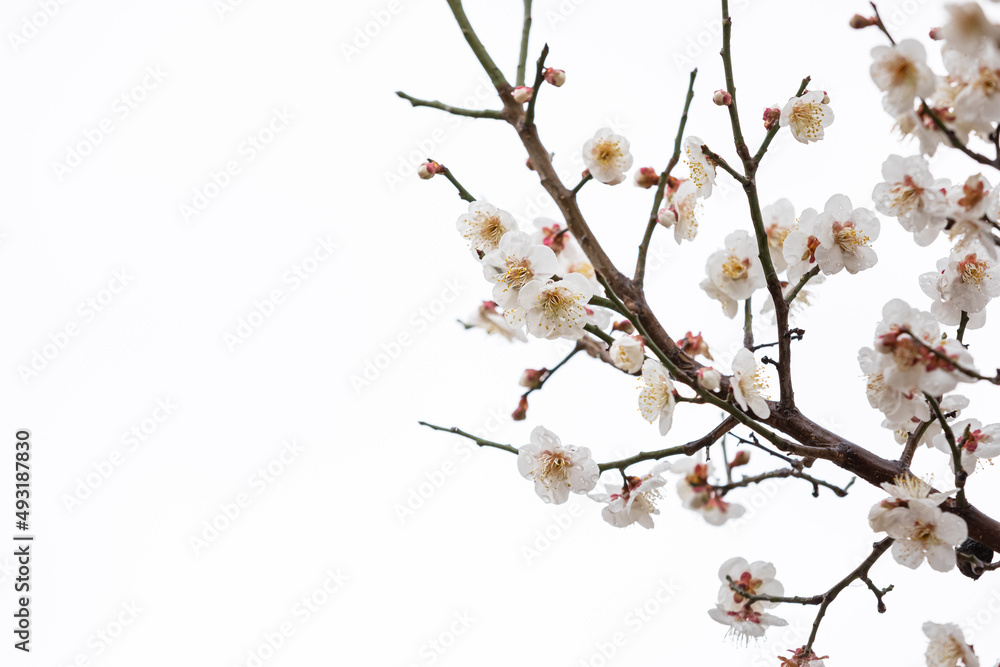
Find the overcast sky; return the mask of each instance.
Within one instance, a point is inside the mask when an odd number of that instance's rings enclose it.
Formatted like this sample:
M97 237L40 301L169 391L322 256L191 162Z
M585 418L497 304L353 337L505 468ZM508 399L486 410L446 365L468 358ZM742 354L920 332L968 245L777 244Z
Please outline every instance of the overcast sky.
M443 665L778 664L774 656L804 643L815 610L782 606L773 612L789 621L757 646L737 647L706 613L717 597L719 564L734 556L773 562L788 595L819 594L856 567L875 539L865 517L883 493L859 482L843 500L792 479L730 496L747 506L747 521L715 529L679 504L670 474L654 530L612 528L586 496L548 507L517 472L515 456L417 426L418 419L463 428L519 447L540 424L605 461L698 438L720 419L715 408L683 405L667 438L636 414L636 380L580 355L533 396L526 421L512 422L522 369L554 365L568 350L567 342L510 343L460 325L491 292L454 225L466 207L445 179L417 180L414 167L429 156L448 166L472 193L512 213L524 226L540 215L556 216L510 126L408 107L393 91L475 108L499 107L444 1L193 0L159 3L9 0L2 11L4 216L0 217L0 291L4 453L12 462L16 430L31 431L32 653L16 652L8 629L4 665ZM732 159L727 116L710 98L723 83L717 3L536 0L530 61L547 41L550 65L567 70L566 86L546 89L536 109L540 135L568 184L579 179L581 146L600 127L610 126L630 139L636 166L663 168L670 153L690 70L699 69L688 131ZM846 27L861 1L732 0L735 69L745 127L751 146L763 138L761 110L792 95L805 75L830 95L836 119L821 143L803 146L781 131L757 176L763 204L787 197L799 212L840 193L868 207L885 156L917 151L896 139L867 70L880 34ZM795 350L797 398L810 418L891 459L900 449L866 401L856 350L870 343L884 302L897 296L928 309L916 279L948 251L945 241L920 249L894 220L883 219L876 268L856 276L839 274L815 289L815 306L794 321L807 332ZM815 644L831 665L923 665L924 621L960 622L986 662L1000 657L1000 580L903 569L885 556L871 573L878 586L895 585L882 616L865 587L848 589L831 609ZM725 371L743 334L698 287L707 257L729 232L749 226L743 194L721 173L716 194L704 204L697 241L680 247L661 229L653 239L646 294L671 336L702 331ZM653 196L627 182L614 188L590 182L579 195L583 212L612 259L631 267ZM507 77L514 78L522 3L468 0L468 15ZM880 7L895 35L921 38L944 18L941 3L895 0ZM980 369L999 366L996 320L969 336ZM984 511L1000 516L995 469L970 480L969 495ZM13 546L0 557L2 613L10 626L15 602ZM977 169L948 153L934 160L934 175L963 181ZM922 449L914 469L947 482L945 458ZM991 423L990 395L970 389L970 415ZM819 462L813 472L841 486L850 475ZM748 473L780 466L755 453ZM13 495L5 490L4 512L13 535ZM767 319L759 319L759 340L769 339Z

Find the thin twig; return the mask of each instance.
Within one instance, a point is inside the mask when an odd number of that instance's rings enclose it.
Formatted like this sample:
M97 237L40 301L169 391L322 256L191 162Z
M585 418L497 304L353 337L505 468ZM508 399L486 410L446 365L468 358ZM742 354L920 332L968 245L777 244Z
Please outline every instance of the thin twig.
M417 423L435 430L449 432L472 440L481 447L491 447L518 454L518 449L510 445L502 444L483 439L462 430L456 427L445 427L439 426L422 421Z
M524 0L524 14L520 48L518 64L516 74L516 86L523 86L525 81L525 75L530 29L532 21L531 14L532 0Z
M410 102L413 107L427 107L445 111L451 114L461 116L476 118L482 118L499 120L503 119L502 112L497 110L476 110L457 107L445 104L441 102L425 100L413 97L401 91L396 91L397 96Z

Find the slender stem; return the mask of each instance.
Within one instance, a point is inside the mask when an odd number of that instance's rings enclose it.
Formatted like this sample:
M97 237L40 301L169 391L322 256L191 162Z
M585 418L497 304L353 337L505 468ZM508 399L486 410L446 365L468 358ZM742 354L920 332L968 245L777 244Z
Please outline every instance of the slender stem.
M581 181L571 190L571 195L575 196L585 184L593 178L589 171L586 175L582 177Z
M818 274L820 270L819 265L811 269L805 274L802 277L799 281L784 297L786 303L790 304L809 281Z
M848 490L856 478L852 479L845 487L841 488L823 480L819 479L793 468L787 468L767 472L754 476L744 477L737 482L731 482L722 486L715 486L716 490L723 494L733 489L744 487L759 483L768 479L793 477L802 479L811 483L814 488L813 496L818 498L818 490L820 486L828 488L839 497L844 497L848 496Z
M502 120L503 116L501 111L493 110L475 110L456 107L452 106L436 101L425 100L413 97L401 91L396 91L397 96L410 102L413 107L427 107L445 111L454 115L469 117Z
M900 462L907 470L910 468L915 451L919 444L921 439L934 419L921 422L918 426L909 436L905 444L903 452L900 458Z
M532 0L524 0L524 14L520 48L516 77L516 86L523 86L525 81L525 74L529 39L530 29L532 21L531 14Z
M702 145L701 149L703 153L725 171L730 174L733 178L743 185L747 185L747 181L746 177L739 173L724 160L721 156L709 149L708 145Z
M726 434L730 430L738 424L732 417L728 417L714 429L701 438L689 442L679 447L673 447L651 452L643 452L627 458L598 465L601 472L610 469L619 469L624 473L625 468L636 463L648 460L655 460L680 454L691 456L714 443Z
M963 310L961 314L959 326L956 337L960 343L964 343L964 337L969 320L969 316L968 312Z
M456 188L460 197L464 200L471 203L477 200L457 181L451 170L446 168L443 174Z
M870 2L871 7L872 7L875 14L876 25L887 37L892 45L895 45L896 43L892 36L889 32L881 18L877 7L874 2Z
M614 343L615 339L611 336L597 327L591 324L588 324L583 328L588 332L600 339L609 345Z
M744 302L744 347L753 350L754 348L754 340L752 328L752 297L748 297Z
M687 121L689 108L694 96L694 85L697 74L697 68L690 72L689 84L682 113L675 138L673 153L665 169L660 175L659 181L652 208L644 235L639 247L637 262L634 274L634 283L638 289L642 290L648 249L653 233L657 224L659 207L662 202L672 169L676 166L680 158L680 152L684 129Z
M948 139L953 147L957 149L978 163L1000 168L1000 161L989 158L968 148L966 144L962 142L955 132L946 126L933 109L921 98L922 111L929 117L935 125Z
M759 165L771 142L778 132L781 124L775 123L768 132L760 147L753 157L754 164ZM804 92L808 84L812 78L808 76L803 79L797 92L794 97L800 97Z
M445 427L439 426L422 421L417 423L435 430L449 432L472 440L481 447L491 447L517 454L519 450L512 446L498 443L483 439L466 432L456 427Z
M464 11L461 0L446 0L468 44L484 69L490 77L492 83L498 91L503 91L510 86L501 71L492 59L472 27Z
M536 75L532 89L532 95L529 101L525 119L525 124L532 125L534 122L534 116L536 101L542 87L542 84L545 60L549 52L548 44L545 44L536 65ZM527 4L530 4L530 0L525 0Z
M540 390L556 371L564 365L584 348L578 343L560 362L551 369L547 369L542 375L537 386L529 389L523 393L522 397L527 398L532 392Z
M609 299L597 296L592 296L588 303L594 305L608 309L627 317L627 312L623 312L619 308L619 304Z
M929 351L936 357L963 374L974 379L986 381L996 385L1000 385L1000 369L998 369L998 374L993 377L984 376L979 373L960 364L955 360L924 342L920 337L916 336L907 328L902 328L900 331L909 335L912 340L925 349Z
M732 473L732 469L730 465L730 458L729 460L726 444L726 439L727 438L723 437L720 442L723 454L723 461L726 473L728 485L733 483Z
M968 475L962 466L961 455L961 449L957 443L953 432L944 415L936 398L925 392L924 395L941 426L952 453L955 481L958 491L956 499L957 504L961 509L969 506L965 491L965 483Z

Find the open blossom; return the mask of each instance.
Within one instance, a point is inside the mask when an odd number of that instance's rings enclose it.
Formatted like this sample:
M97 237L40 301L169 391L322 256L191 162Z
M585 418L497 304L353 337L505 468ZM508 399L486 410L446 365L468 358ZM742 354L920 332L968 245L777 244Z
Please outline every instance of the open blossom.
M691 182L696 186L697 197L706 198L711 195L716 175L716 167L702 151L703 142L699 137L690 136L685 139L684 149L686 156L685 160L688 164L691 176Z
M1000 51L993 45L988 45L973 56L969 56L955 51L945 51L944 62L952 79L962 84L954 98L953 106L955 122L985 135L989 133L991 125L1000 119Z
M982 327L986 319L985 308L989 301L1000 294L1000 279L995 270L995 262L977 244L937 261L937 272L923 273L919 279L922 291L933 299L931 313L944 325L958 325L963 311L968 314L967 328L974 329Z
M853 208L850 199L844 195L834 195L827 202L823 212L818 215L815 224L815 235L819 242L819 246L816 251L816 260L824 274L833 275L845 267L849 273L854 274L877 264L877 256L869 244L879 236L880 224L874 213L865 208Z
M728 318L732 319L736 316L738 309L738 302L720 289L710 278L705 278L698 286L706 292L709 297L720 302L724 313Z
M968 530L965 521L956 515L944 512L932 504L911 501L905 509L896 510L901 513L887 523L885 532L895 539L892 546L892 555L897 562L914 570L926 559L929 565L935 570L944 572L952 569L956 563L955 547L961 544L968 536Z
M485 278L494 284L493 291L493 299L506 310L518 307L518 296L522 287L532 280L547 281L558 271L557 257L549 247L535 244L530 235L520 231L510 231L502 237L497 249L485 255L482 259Z
M783 254L783 245L786 238L796 224L794 208L788 199L782 198L762 209L762 218L765 231L767 236L770 255L776 272L784 271L788 265Z
M950 20L939 29L938 38L945 41L946 49L968 54L973 54L979 52L987 40L998 40L1000 29L989 21L979 4L975 2L960 3L950 4L945 6L950 15Z
M802 143L808 143L812 141L818 141L824 137L824 128L832 124L834 117L833 113L828 105L829 99L823 91L810 91L799 97L791 98L782 109L779 123L781 127L789 127L795 139Z
M819 214L815 209L809 208L802 211L797 224L787 235L783 241L782 252L786 265L787 276L790 283L797 283L803 275L817 266L816 252L821 244L816 234L816 224Z
M713 471L712 462L705 462L700 451L697 455L680 460L673 465L672 472L682 475L677 484L677 491L684 507L700 513L708 524L718 526L724 524L727 520L738 518L746 512L742 505L726 501L709 481Z
M880 485L890 496L890 497L872 506L869 513L869 523L874 532L886 532L891 525L899 521L906 522L910 520L908 510L911 503L920 503L936 508L950 496L955 493L957 489L946 492L931 493L932 488L930 484L919 478L907 473L896 477L892 483L885 482Z
M602 128L595 133L594 137L585 143L583 149L583 160L594 179L606 184L613 185L620 183L625 180L625 172L633 165L633 158L629 151L629 143L624 137L614 134L610 128Z
M928 97L934 92L936 85L935 76L926 63L926 50L917 40L905 39L892 46L876 46L871 53L874 60L870 70L872 78L881 91L886 93L883 103L888 112L896 117L913 110L914 99Z
M571 233L557 221L544 217L537 217L533 222L535 229L532 236L534 242L550 248L558 257L569 244L576 244Z
M521 288L518 300L529 333L538 337L550 339L559 338L579 339L583 334L585 326L590 323L592 311L588 308L587 304L593 295L593 289L588 279L578 273L569 273L558 281L543 282L539 280L530 281Z
M819 657L810 649L807 653L804 646L791 651L792 656L789 658L779 656L780 663L779 667L826 667L825 659L830 656Z
M498 305L492 301L484 301L469 319L466 326L484 329L487 333L499 335L509 340L527 341L527 337L521 327L509 324L502 313L498 309Z
M755 240L749 233L743 230L738 230L729 234L725 240L726 248L715 252L707 259L706 270L711 281L720 290L734 300L744 300L750 297L756 290L764 287L766 283Z
M640 413L648 422L659 420L660 435L666 435L672 424L673 411L676 404L675 388L664 367L657 359L646 359L642 364L642 384L638 401Z
M458 218L456 226L466 240L470 242L471 247L474 252L488 253L497 249L502 238L507 232L517 230L518 226L513 217L508 213L482 201L475 201L469 204L468 212Z
M921 392L916 392L911 390L903 391L886 383L883 369L880 365L880 358L872 348L862 348L859 352L858 359L862 370L866 375L866 394L871 407L879 410L885 415L887 423L893 425L909 423L911 420L926 421L930 419L930 409Z
M774 579L775 569L772 564L761 561L750 564L743 558L732 558L721 566L719 576L723 583L719 593L717 606L708 612L712 619L722 624L731 626L731 633L735 634L741 641L764 636L767 627L788 625L785 620L763 612L763 610L774 606L778 603L763 600L751 602L731 589L729 579L744 588L750 594L780 596L784 593L783 585Z
M1000 454L1000 424L991 424L984 427L978 419L966 419L955 423L951 428L961 455L962 470L971 475L975 470L979 459L992 459ZM934 447L948 454L954 471L954 461L951 457L952 451L945 434L942 432L934 437L932 443Z
M696 237L698 229L697 213L698 209L698 191L692 180L684 179L669 183L665 191L664 206L658 213L657 222L667 228L673 227L675 240L679 244L685 240L691 241Z
M519 472L526 478L534 480L536 493L547 503L560 504L566 502L570 492L581 494L589 493L596 485L599 475L598 464L592 460L589 448L569 445L563 446L557 435L539 425L531 432L530 443L521 447L518 451L517 463Z
M951 182L945 179L935 180L929 170L926 160L920 155L904 158L898 155L890 155L882 165L882 174L886 181L876 185L872 195L877 210L886 215L897 217L903 228L912 233L917 244L921 246L929 245L945 227L947 223L948 206L945 194Z
M968 377L958 372L951 362L956 362L966 367L972 367L972 355L955 339L940 340L937 322L932 314L912 308L901 299L892 299L883 309L883 318L876 327L875 346L877 365L882 370L885 383L901 392L926 392L932 395L942 395L954 390L958 381L971 381Z
M770 409L761 392L766 386L763 367L758 366L753 354L749 349L743 348L736 355L732 364L734 376L731 384L736 401L744 411L751 411L763 420L770 417Z
M607 494L589 494L591 498L599 502L604 502L609 505L602 510L602 517L610 524L617 527L624 527L636 523L648 529L654 526L652 515L660 514L656 504L660 497L659 489L664 486L666 482L659 473L671 469L671 463L664 461L654 466L647 474L641 477L629 476L621 488L606 484Z
M609 349L609 353L613 364L618 368L628 373L633 374L637 372L642 368L645 357L644 346L641 337L635 336L622 336L614 341Z
M941 624L926 622L923 626L923 631L930 641L925 655L927 667L979 667L980 663L972 647L966 643L964 635L960 627L952 623Z

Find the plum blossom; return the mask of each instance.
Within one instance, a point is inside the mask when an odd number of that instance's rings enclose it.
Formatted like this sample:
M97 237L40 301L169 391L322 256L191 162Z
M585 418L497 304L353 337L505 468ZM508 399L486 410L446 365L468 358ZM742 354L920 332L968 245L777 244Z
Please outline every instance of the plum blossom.
M991 257L996 258L997 254L992 234L992 226L982 218L987 216L994 220L1000 211L1000 198L987 179L979 173L968 178L965 183L952 186L948 191L947 196L950 207L950 217L955 219L948 232L948 236L955 242L954 251L965 250L976 244L987 249Z
M995 264L980 247L973 246L961 251L952 253L950 257L939 260L937 264L938 271L922 274L919 279L920 285L925 294L934 300L930 311L942 324L956 325L960 323L962 311L970 316L966 328L975 329L984 326L986 317L985 308L989 301L1000 294L1000 276L996 275Z
M738 309L738 302L720 289L710 278L705 278L698 286L706 292L709 297L720 302L724 313L728 318L732 319L736 316Z
M482 328L490 335L497 334L511 341L514 340L527 341L527 337L522 328L513 326L507 322L502 312L498 311L498 305L492 301L484 301L465 324L469 327Z
M760 561L750 564L745 559L736 557L727 561L720 567L719 576L723 584L719 592L717 606L708 612L712 619L720 623L731 626L730 632L734 634L741 640L763 637L768 626L784 626L788 623L784 620L762 611L778 604L764 599L752 602L730 588L730 579L749 593L756 595L783 596L784 590L782 584L774 579L775 569L771 563Z
M664 206L658 213L657 218L658 223L668 228L673 227L675 240L679 244L685 240L691 241L696 237L698 229L698 221L696 216L698 208L698 191L693 181L689 179L677 180L671 179L665 191Z
M685 160L689 167L692 182L696 188L696 197L701 198L707 198L711 195L716 175L716 166L702 151L703 142L698 136L690 136L685 139L684 148L686 156Z
M959 82L953 104L955 122L985 135L989 133L991 124L1000 119L1000 51L993 45L988 45L974 56L969 56L953 50L944 52L944 61L953 81Z
M521 447L518 451L517 463L519 471L525 478L534 480L536 493L547 503L561 504L567 501L569 493L586 494L595 487L600 473L597 463L592 460L589 448L569 445L563 446L557 435L540 425L531 431L530 443Z
M945 194L951 182L945 179L935 180L929 170L926 160L920 155L904 158L898 155L890 155L882 165L882 174L885 181L876 185L872 195L877 210L886 215L897 217L904 229L912 233L917 244L921 246L929 245L945 227L947 223L948 206Z
M829 106L829 99L824 91L809 91L800 96L791 98L782 109L779 123L781 127L789 127L795 139L802 143L821 140L824 136L824 128L832 124L835 116Z
M639 410L644 419L652 423L658 419L660 435L666 435L672 424L673 411L676 404L675 387L662 363L654 359L646 359L642 364L642 384L638 400Z
M715 252L707 259L706 268L709 278L718 289L734 300L743 300L749 298L753 292L764 287L766 283L755 240L749 233L743 230L738 230L729 234L725 240L726 248Z
M927 621L923 626L923 631L930 641L925 656L928 667L979 667L980 663L972 647L966 643L964 634L960 627L952 623L940 624Z
M862 370L866 375L866 394L871 407L879 410L885 415L887 424L892 425L894 431L896 425L909 423L914 419L917 422L930 420L930 409L921 392L902 391L886 383L884 373L879 363L880 357L872 348L862 348L859 352L858 359Z
M704 389L713 392L717 392L721 387L721 382L722 376L720 372L711 367L700 367L697 372L697 381L699 386Z
M1000 424L991 424L984 427L978 419L966 419L955 423L951 428L961 455L962 470L971 475L975 471L977 462L981 459L992 459L1000 454ZM942 432L933 438L932 443L934 447L948 454L954 471L954 461L951 457L952 451L945 434Z
M908 511L911 504L923 504L933 507L937 507L958 490L954 489L946 492L939 492L931 493L932 488L930 484L920 478L907 473L897 477L891 482L885 482L880 485L891 497L872 506L869 513L869 523L874 532L886 532L890 526L898 521L907 522L910 518Z
M682 475L677 484L677 491L684 507L700 513L708 524L718 526L724 524L727 520L741 517L746 509L741 505L726 501L713 485L708 482L713 472L712 462L705 462L700 451L697 455L680 460L673 465L672 472Z
M671 469L671 464L665 460L654 466L647 474L641 477L627 476L625 482L620 488L612 485L606 485L607 494L592 494L588 496L599 502L609 503L602 511L602 517L610 524L617 527L625 527L635 523L649 529L654 526L652 515L658 515L659 511L656 507L656 503L661 497L659 491L666 483L659 473Z
M881 91L886 92L883 104L887 111L894 116L900 116L912 110L914 99L928 97L934 92L936 85L935 76L926 63L926 50L917 40L905 39L892 46L876 46L871 53L874 61L870 69L871 77Z
M820 245L820 241L816 234L816 224L819 214L815 209L809 208L802 211L797 224L787 235L783 241L782 252L786 265L787 276L790 283L796 283L809 271L817 265L816 252Z
M815 237L820 241L815 253L816 260L824 274L833 275L845 267L849 273L854 274L877 264L877 256L868 243L877 239L880 229L880 224L874 213L865 208L853 208L850 199L844 195L834 195L827 202L823 212L818 215L815 222Z
M789 658L779 656L780 663L779 667L825 667L825 661L829 656L818 657L811 649L807 653L804 646L793 651L789 650L793 655Z
M578 273L569 273L558 281L543 282L539 280L533 280L522 286L518 299L518 317L522 316L527 325L527 332L538 337L550 339L559 338L578 339L583 335L585 326L590 323L593 311L586 306L593 294L593 289L587 278Z
M645 358L644 346L641 337L635 336L623 336L616 339L609 349L609 353L613 364L619 369L631 374L638 372L643 366L643 362Z
M734 376L731 384L736 401L744 411L751 411L763 420L770 417L770 409L761 392L767 385L764 375L764 370L762 366L758 366L753 354L749 349L741 348L734 358L732 365Z
M469 204L468 212L459 217L456 224L458 230L469 243L474 253L488 253L497 249L502 238L507 232L518 230L518 225L510 214L488 203L481 201L475 201Z
M557 272L558 266L554 252L544 245L536 245L529 234L519 231L510 231L502 237L496 250L486 254L482 259L484 274L487 280L494 283L493 298L505 310L518 307L518 296L522 287L532 280L547 281Z
M629 142L622 136L616 134L609 128L601 128L583 146L583 159L586 166L593 178L608 185L615 185L625 180L625 172L633 165L633 158L629 151Z
M892 555L897 562L914 570L926 559L929 565L935 570L943 572L951 570L956 564L955 547L961 544L968 536L968 530L965 521L956 515L944 512L933 504L911 501L905 509L900 508L892 519L885 522L885 532L895 539L892 546Z
M783 254L783 245L786 238L795 225L795 216L794 207L788 199L782 198L762 209L762 218L768 241L770 256L776 272L784 271L788 265Z
M999 28L991 23L977 2L967 2L946 5L947 10L951 16L949 21L938 30L938 38L944 40L946 50L953 50L961 53L972 54L979 52L982 48L984 43L989 40L997 40Z

